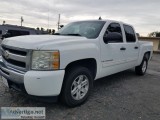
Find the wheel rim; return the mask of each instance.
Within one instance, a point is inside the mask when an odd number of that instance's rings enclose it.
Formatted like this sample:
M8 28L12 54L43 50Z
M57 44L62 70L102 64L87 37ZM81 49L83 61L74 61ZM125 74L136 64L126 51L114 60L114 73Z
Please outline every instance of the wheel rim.
M72 98L76 100L80 100L83 99L88 92L89 86L89 81L86 75L80 75L75 79L74 80L71 86L71 94Z
M143 74L146 70L147 68L147 62L145 61L143 63L142 70Z

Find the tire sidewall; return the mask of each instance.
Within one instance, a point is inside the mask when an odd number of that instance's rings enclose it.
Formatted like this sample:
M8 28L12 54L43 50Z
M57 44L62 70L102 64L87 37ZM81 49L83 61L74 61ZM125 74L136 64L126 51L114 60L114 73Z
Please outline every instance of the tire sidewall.
M74 69L69 73L68 74L66 78L66 81L64 87L65 85L64 89L64 93L65 99L68 105L69 104L71 106L75 106L83 103L88 97L91 91L93 84L93 80L92 76L90 72L87 68L81 67L79 67ZM73 81L80 75L84 75L88 78L89 84L88 82L89 86L88 91L86 95L80 100L76 100L72 97L71 92L71 88Z
M148 66L148 61L146 57L144 57L141 65L141 72L143 75L146 73ZM146 68L144 72L142 69L143 69L143 65L145 61L146 63Z

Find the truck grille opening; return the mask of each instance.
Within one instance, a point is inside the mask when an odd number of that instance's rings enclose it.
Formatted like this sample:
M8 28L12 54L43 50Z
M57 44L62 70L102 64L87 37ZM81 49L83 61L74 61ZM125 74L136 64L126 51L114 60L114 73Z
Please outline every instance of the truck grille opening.
M23 71L27 71L27 67L26 63L27 65L26 61L28 53L28 50L20 48L12 47L4 45L2 45L2 57L4 61L4 64L9 67L11 67L15 69Z
M17 61L10 59L6 59L3 55L3 57L5 60L6 61L11 64L15 65L19 67L25 68L26 66L27 65L23 62Z
M7 50L11 53L19 55L26 56L27 54L27 52L18 50L16 50L4 47L5 46L2 46L3 50Z

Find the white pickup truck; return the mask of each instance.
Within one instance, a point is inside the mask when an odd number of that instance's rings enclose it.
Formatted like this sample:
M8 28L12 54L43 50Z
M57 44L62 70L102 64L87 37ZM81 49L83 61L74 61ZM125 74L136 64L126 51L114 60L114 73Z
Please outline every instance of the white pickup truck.
M135 72L139 75L144 75L147 69L148 62L152 55L152 50L153 44L150 42L139 42L134 29L131 25L121 22L109 20L90 20L88 21L81 21L70 23L60 30L54 35L35 35L15 37L10 38L6 39L2 42L1 48L2 54L0 61L0 72L2 76L2 80L9 88L13 88L17 90L22 91L32 96L42 97L49 98L59 98L65 103L69 106L73 107L82 104L88 97L91 90L93 86L93 81L106 76L122 71L135 67Z

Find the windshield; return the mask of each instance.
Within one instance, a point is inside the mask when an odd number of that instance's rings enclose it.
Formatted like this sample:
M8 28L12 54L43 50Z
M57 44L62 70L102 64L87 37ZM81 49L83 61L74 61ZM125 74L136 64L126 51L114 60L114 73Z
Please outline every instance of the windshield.
M79 22L74 22L67 25L56 33L54 34L59 35L68 35L79 36L83 36L87 38L94 39L92 38L97 38L99 36L100 32L103 27L105 23L105 21L83 21Z

